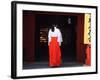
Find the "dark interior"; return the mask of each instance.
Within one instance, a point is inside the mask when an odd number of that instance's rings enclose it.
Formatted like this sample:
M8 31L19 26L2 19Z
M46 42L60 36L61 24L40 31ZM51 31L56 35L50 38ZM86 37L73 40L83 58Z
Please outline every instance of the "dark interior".
M36 14L35 19L36 19L36 23L35 36L35 61L39 62L43 61L47 61L47 63L49 59L49 55L48 42L48 33L49 27L53 24L57 24L59 29L60 29L62 34L63 40L61 47L62 58L63 62L70 61L76 61L76 30L77 20L77 16L64 15L58 14Z

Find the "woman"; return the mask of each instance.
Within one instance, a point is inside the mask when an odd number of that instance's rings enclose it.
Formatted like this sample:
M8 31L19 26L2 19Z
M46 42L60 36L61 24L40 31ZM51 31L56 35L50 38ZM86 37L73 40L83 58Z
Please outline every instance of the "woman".
M49 65L52 67L56 67L61 65L61 52L60 48L62 40L62 36L60 31L55 24L54 26L53 24L53 28L52 26L50 30L49 29L48 38L49 52Z

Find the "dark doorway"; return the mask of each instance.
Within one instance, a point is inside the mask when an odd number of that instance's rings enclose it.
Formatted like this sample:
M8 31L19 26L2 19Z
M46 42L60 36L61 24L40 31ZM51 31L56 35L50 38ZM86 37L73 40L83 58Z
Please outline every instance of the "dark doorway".
M54 15L56 14L49 15L51 14L47 15L49 14L36 14L36 30L35 34L36 32L35 39L35 61L39 62L44 61L48 62L49 58L49 54L48 43L48 34L49 26L51 26L53 24L57 24L59 28L61 31L63 39L63 42L61 48L62 54L62 58L63 62L72 61L76 61L76 30L77 20L77 16L64 15L58 14Z
M62 53L62 58L64 62L69 61L67 62L76 61L76 29L77 21L77 17L75 16L68 16L64 17L65 18L61 21L66 24L62 27L60 27L62 32L63 40L62 47L61 45ZM67 18L67 23L66 21Z

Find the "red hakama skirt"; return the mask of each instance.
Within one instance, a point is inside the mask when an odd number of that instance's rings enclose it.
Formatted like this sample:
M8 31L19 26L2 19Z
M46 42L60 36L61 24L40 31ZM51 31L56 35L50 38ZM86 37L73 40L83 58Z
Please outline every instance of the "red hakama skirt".
M60 66L61 62L61 52L59 44L59 42L57 42L57 37L53 37L52 36L51 41L49 45L49 64L51 67L55 67Z

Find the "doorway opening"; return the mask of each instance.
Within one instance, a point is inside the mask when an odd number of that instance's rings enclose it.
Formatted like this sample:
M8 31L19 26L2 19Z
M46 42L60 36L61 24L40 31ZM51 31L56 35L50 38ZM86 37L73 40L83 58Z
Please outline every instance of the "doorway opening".
M36 29L35 44L36 51L35 54L35 60L38 62L49 62L49 56L48 41L48 31L50 26L54 24L57 24L59 29L61 30L63 41L61 47L62 62L69 62L76 61L76 30L77 20L77 16L63 15L56 14L55 16L55 14L49 15L51 14L47 15L49 14L37 14L36 17Z

